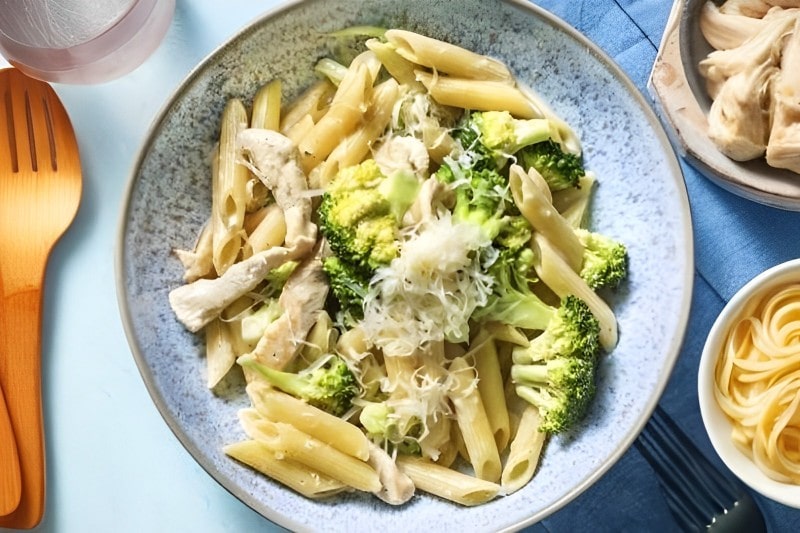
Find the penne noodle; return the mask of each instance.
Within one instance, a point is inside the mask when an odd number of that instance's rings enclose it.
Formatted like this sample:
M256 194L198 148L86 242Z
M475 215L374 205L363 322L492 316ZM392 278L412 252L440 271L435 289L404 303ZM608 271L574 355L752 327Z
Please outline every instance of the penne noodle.
M424 86L417 80L414 72L417 66L400 55L392 44L374 38L366 41L367 48L371 50L386 70L399 84L407 86L414 90L424 90Z
M444 467L451 467L459 455L459 443L462 442L459 430L457 424L449 423L449 429L450 435L448 440L440 450L439 458L436 458L435 463Z
M364 461L369 458L369 442L366 436L354 425L292 396L271 388L262 381L251 382L247 387L247 393L257 411L264 417L274 422L290 424L299 430L335 448L343 453Z
M344 65L330 58L321 58L316 64L314 68L315 73L326 78L334 85L338 87L347 71L347 66Z
M558 251L566 263L575 272L579 272L583 261L584 248L572 226L556 211L549 196L549 190L546 183L539 173L532 167L527 173L519 166L513 163L509 170L509 183L513 196L514 202L524 217L531 225L535 231L543 235L551 242L558 242Z
M450 365L449 370L455 379L455 385L448 395L454 407L456 420L461 432L466 450L469 456L469 460L475 471L476 477L485 480L494 482L500 480L501 470L501 463L498 450L480 393L475 383L476 377L475 370L467 362L465 358L460 357L453 360Z
M542 118L522 92L514 86L499 82L450 77L430 74L421 70L416 70L416 77L426 88L434 99L441 104L466 109L481 111L507 111L517 118L527 119Z
M281 80L273 80L260 88L257 92L254 98L251 116L251 128L266 129L278 131L280 127L281 101Z
M237 357L236 351L230 329L230 325L219 318L218 317L205 326L206 353L207 385L209 389L216 387L219 383L227 374L234 365Z
M533 477L540 458L542 449L547 437L545 432L540 431L540 416L537 408L529 404L522 412L516 434L510 446L508 457L501 476L501 485L507 494L517 491L527 484Z
M286 232L286 222L283 212L277 204L272 203L263 209L263 218L259 224L248 234L243 249L243 257L244 259L275 246L280 246L285 242Z
M459 46L409 31L396 29L391 29L385 32L385 39L394 46L398 54L411 62L445 73L458 77L486 80L494 80L508 84L514 84L513 76L504 63L493 58L473 52Z
M409 476L417 488L445 499L467 506L473 506L490 501L500 493L501 485L473 477L418 457L400 455L396 461L402 472Z
M596 180L594 173L588 170L585 175L579 179L579 187L572 187L554 192L552 196L553 205L564 218L571 225L575 228L581 228L586 227L587 217L591 198Z
M502 452L508 444L510 437L509 417L504 392L504 383L494 339L483 328L472 342L475 347L470 351L475 360L475 366L478 377L478 389L498 451Z
M263 418L253 409L243 409L239 413L243 426L250 437L267 445L276 455L284 456L309 467L358 490L374 493L380 490L382 486L376 471L366 463L331 446L301 431L290 424L270 421Z
M285 133L286 137L290 139L295 145L299 145L302 140L312 129L314 125L314 120L310 115L306 115L297 122L287 129Z
M566 263L553 244L541 234L534 233L533 243L536 248L534 267L539 278L554 292L561 298L568 296L574 291L574 295L585 302L600 324L600 344L605 351L609 352L616 346L618 338L618 328L615 314L604 300L575 272Z
M320 178L320 183L323 187L334 177L339 170L359 163L364 160L369 153L372 145L384 131L391 120L392 110L398 98L398 83L391 78L375 87L370 104L359 127L352 133L343 139L333 150L323 165Z
M336 90L335 86L327 80L320 80L314 84L293 102L291 106L284 113L280 122L280 132L288 136L287 132L301 120L308 116L313 123L319 120L326 111Z
M214 175L212 182L212 238L213 262L218 275L222 275L236 260L241 248L244 217L247 203L246 185L249 178L249 170L238 162L238 153L235 141L237 134L248 126L247 113L241 101L237 99L230 99L223 110L218 159L218 170Z
M223 449L224 453L294 490L304 496L311 499L321 499L341 492L347 488L343 483L318 472L311 470L304 465L287 458L278 458L274 452L266 445L255 440L247 440L227 445Z
M335 147L338 139L353 132L361 121L363 107L369 96L372 84L372 80L369 68L364 64L359 64L349 69L338 88L332 100L328 110L302 139L298 145L301 155L309 158L313 167L325 160Z

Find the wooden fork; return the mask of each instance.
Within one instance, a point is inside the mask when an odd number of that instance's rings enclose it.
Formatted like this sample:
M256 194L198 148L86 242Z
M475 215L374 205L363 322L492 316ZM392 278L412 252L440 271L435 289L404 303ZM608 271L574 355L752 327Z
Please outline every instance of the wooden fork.
M29 530L39 523L44 513L45 497L45 462L41 392L41 311L46 264L52 247L74 219L79 205L82 185L80 161L76 139L65 109L50 85L26 76L14 68L0 70L0 321L0 384L3 388L20 461L22 493L17 509L0 519L0 527Z
M21 478L19 460L15 439L2 388L0 388L0 516L4 516L12 512L18 507L21 496Z

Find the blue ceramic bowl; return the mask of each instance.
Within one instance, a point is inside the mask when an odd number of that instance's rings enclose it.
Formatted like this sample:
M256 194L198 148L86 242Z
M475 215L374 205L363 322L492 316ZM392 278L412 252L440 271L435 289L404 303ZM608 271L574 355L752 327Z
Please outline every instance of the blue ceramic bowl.
M119 302L131 349L155 404L186 449L218 482L266 518L293 530L340 531L374 530L441 531L511 530L538 521L573 499L607 471L635 439L661 395L679 351L688 315L693 278L693 242L687 197L679 165L662 128L640 93L615 65L591 42L546 12L526 2L478 0L451 2L424 0L313 0L287 4L247 26L202 62L180 86L154 124L134 166L122 215L117 255ZM209 154L218 136L221 111L228 97L239 97L248 102L259 85L280 77L288 100L313 81L312 66L325 50L324 32L361 24L401 27L436 37L503 60L522 81L535 88L582 136L586 163L599 177L591 219L592 227L622 240L629 246L631 271L627 284L609 299L619 318L620 344L601 364L596 404L583 424L570 435L551 439L534 480L522 490L482 506L466 508L423 494L400 508L391 508L370 495L349 494L324 502L310 501L224 456L222 446L245 438L235 413L248 402L236 385L220 396L206 389L202 338L186 331L175 319L167 300L168 291L182 283L182 268L170 250L191 247L210 210Z

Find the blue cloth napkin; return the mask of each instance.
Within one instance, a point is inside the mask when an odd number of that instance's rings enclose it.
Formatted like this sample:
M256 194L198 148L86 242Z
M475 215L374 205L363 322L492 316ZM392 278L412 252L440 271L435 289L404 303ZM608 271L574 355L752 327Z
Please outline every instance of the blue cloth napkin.
M800 256L800 239L796 236L800 223L800 213L764 206L741 198L718 187L686 163L682 163L692 214L695 245L695 280L691 314L682 350L660 404L711 461L724 471L724 467L711 446L702 424L697 396L697 367L706 336L721 309L737 290L756 275L774 265ZM633 446L598 482L558 512L525 531L571 532L575 531L642 532L678 531L653 471ZM537 4L558 16L587 36L609 55L625 71L642 93L647 94L646 85L672 4L663 0L600 0L567 2L556 0L537 0ZM754 495L765 515L769 530L775 532L800 531L800 511Z

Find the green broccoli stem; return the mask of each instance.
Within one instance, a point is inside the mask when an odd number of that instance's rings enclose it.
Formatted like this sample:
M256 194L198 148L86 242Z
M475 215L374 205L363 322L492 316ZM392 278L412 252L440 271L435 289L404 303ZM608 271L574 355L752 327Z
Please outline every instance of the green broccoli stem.
M511 375L513 382L520 386L532 387L533 386L545 386L548 382L548 368L546 364L513 364L511 368Z
M509 153L515 153L522 148L534 144L549 140L553 138L554 129L552 123L547 119L532 119L528 120L516 120L514 123L514 141L504 147Z
M260 363L253 354L246 354L236 359L241 366L253 369L266 379L273 386L287 393L300 398L306 398L314 394L315 388L309 384L308 380L297 374L277 370Z
M516 394L522 399L534 406L541 409L545 409L551 401L539 388L531 388L530 386L520 385L515 388Z

